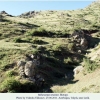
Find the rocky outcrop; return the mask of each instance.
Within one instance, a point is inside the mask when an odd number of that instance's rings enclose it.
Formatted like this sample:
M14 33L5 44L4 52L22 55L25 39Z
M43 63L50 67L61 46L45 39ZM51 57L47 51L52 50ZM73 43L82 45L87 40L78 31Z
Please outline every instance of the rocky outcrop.
M4 11L1 11L0 14L9 14Z
M39 13L39 12L34 11L31 11L24 13L18 16L23 17L27 17L25 18L30 17L28 18L33 17L35 16L35 15Z
M25 74L24 69L26 62L22 60L21 60L17 62L17 65L19 69L19 73L20 77L25 78Z
M84 67L82 66L76 66L78 67L74 68L73 73L74 71L74 75L75 75L84 70Z
M82 50L83 49L87 49L88 47L88 42L85 38L81 38L80 45Z
M79 30L76 31L70 36L74 38L73 39L77 49L80 50L86 50L88 47L88 41L86 37L86 34L83 32L85 31Z
M44 83L44 78L40 75L39 74L37 71L37 67L40 63L39 62L39 56L31 55L26 57L28 58L27 59L18 61L17 65L19 69L19 74L22 79L26 79L34 83L38 86L42 85L43 81Z
M13 17L15 16L9 14L5 11L1 11L0 14L0 15Z

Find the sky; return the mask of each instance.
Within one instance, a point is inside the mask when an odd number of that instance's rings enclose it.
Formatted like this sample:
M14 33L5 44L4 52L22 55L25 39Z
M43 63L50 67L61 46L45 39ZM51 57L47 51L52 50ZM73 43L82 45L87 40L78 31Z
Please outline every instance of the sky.
M44 0L46 1L40 0L35 1L33 0L21 0L23 1L19 0L4 0L2 1L0 0L0 11L5 11L9 14L16 16L29 11L33 11L36 10L34 11L51 10L72 10L81 9L86 7L92 3L92 2L96 0L77 0L79 1L73 0L68 0L70 1L66 0L61 1L63 0L57 0L59 1L55 0L56 1L52 0L51 1L49 0Z

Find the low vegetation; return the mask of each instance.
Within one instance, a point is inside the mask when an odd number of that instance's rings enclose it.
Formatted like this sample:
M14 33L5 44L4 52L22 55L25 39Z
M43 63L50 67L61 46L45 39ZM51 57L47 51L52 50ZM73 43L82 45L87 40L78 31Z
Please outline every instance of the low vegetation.
M98 70L100 66L100 56L99 58L100 50L99 46L100 40L100 26L99 22L100 4L95 2L89 6L83 9L76 10L74 11L45 11L37 12L35 17L34 13L32 16L25 14L15 17L9 16L9 14L1 14L0 21L0 76L0 92L4 93L8 92L12 92L16 93L21 92L21 93L30 92L34 93L35 92L87 92L91 90L92 88L96 88L96 83L94 82L84 86L79 82L83 82L82 79L87 82L86 76L87 77L91 77L88 79L92 82L90 79L92 77L87 75L89 75L94 74L94 76L98 74L97 68ZM40 73L43 77L45 81L44 85L41 88L36 86L35 84L31 82L26 80L22 80L19 76L19 74L18 67L16 63L21 59L25 59L25 57L31 55L29 54L39 55L40 57L40 64L37 68L39 74ZM73 69L79 65L83 65L85 72L77 76L74 76ZM98 91L92 91L95 92L100 92L100 86L98 83ZM74 86L74 85L78 87L80 84L80 86L77 90ZM81 39L85 39L83 43L83 45ZM97 74L94 73L97 71ZM97 80L93 78L95 81Z
M88 58L84 58L83 61L85 69L89 72L91 72L95 71L96 68L98 68L98 66L96 62L94 61L92 61Z

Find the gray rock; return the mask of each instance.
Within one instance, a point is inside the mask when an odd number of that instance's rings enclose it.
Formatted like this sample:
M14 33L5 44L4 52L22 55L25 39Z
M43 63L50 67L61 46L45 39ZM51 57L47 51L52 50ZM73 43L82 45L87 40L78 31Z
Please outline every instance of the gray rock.
M76 66L78 67L74 68L73 73L74 71L74 75L78 74L79 72L83 71L84 67L82 66Z
M85 38L81 38L81 40L80 44L82 49L87 49L88 45L88 43L86 39Z
M19 67L19 73L22 78L26 77L25 76L24 68L26 63L27 62L21 60L17 62L17 66Z
M36 59L32 60L34 61L28 61L26 62L24 71L26 76L31 77L33 77L35 75L36 71L36 68L38 64L39 66L39 61Z

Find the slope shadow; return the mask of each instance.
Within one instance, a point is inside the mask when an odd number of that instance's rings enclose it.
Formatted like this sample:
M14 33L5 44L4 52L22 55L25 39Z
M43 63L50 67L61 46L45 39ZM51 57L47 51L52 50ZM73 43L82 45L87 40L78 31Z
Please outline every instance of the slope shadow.
M88 47L91 48L96 48L94 47L100 43L100 38L92 37L88 40L89 42Z
M45 59L46 64L42 66L40 66L40 68L42 71L43 73L42 74L44 77L46 84L44 84L44 86L37 92L40 92L45 93L43 92L48 93L53 93L53 91L51 89L52 86L57 85L61 86L69 84L73 84L77 82L78 82L78 80L76 81L72 80L74 79L74 71L73 73L74 66L70 64L66 64L59 62L61 61L55 61L57 62L53 61L55 60L49 59L49 63L48 61L48 57L47 59ZM51 64L50 61L50 60L55 64L56 62L57 68L56 66ZM48 62L49 65L47 65ZM39 72L40 74L41 72L41 71ZM56 67L53 67L54 66Z
M72 57L73 60L75 56L76 57L77 57L78 60L80 60L80 63L84 57L84 55L82 54L72 53L68 52L63 54L60 52L53 52L54 55L51 54L51 51L46 51L46 49L38 51L40 52L41 55L42 53L41 63L40 70L42 70L42 75L43 75L45 80L47 83L47 85L42 87L43 88L38 91L49 93L47 92L53 92L50 88L55 85L57 85L61 86L69 84L73 84L77 82L78 82L78 80L76 81L72 80L74 79L74 74L73 70L75 67L76 66L80 65L78 64L79 62L71 61L70 63L70 61L67 63L64 62L64 59L67 59L68 57ZM46 55L48 56L43 56ZM41 73L40 71L39 73Z
M33 24L31 24L27 22L28 23L23 23L19 22L18 24L23 25L21 26L25 26L30 29L38 27L40 27L40 26Z
M38 92L41 92L41 93L53 93L53 91L51 90L51 87L53 87L54 86L57 85L57 86L63 86L63 85L74 84L79 81L78 80L75 81L73 80L74 79L74 73L73 73L73 70L69 69L66 73L63 73L63 75L60 75L58 79L58 76L56 77L51 78L52 81L53 82L49 81L50 79L47 79L46 82L48 82L48 83L43 86L41 89L40 88ZM66 78L65 75L68 77ZM64 75L64 74L66 74ZM49 81L49 82L48 81Z

